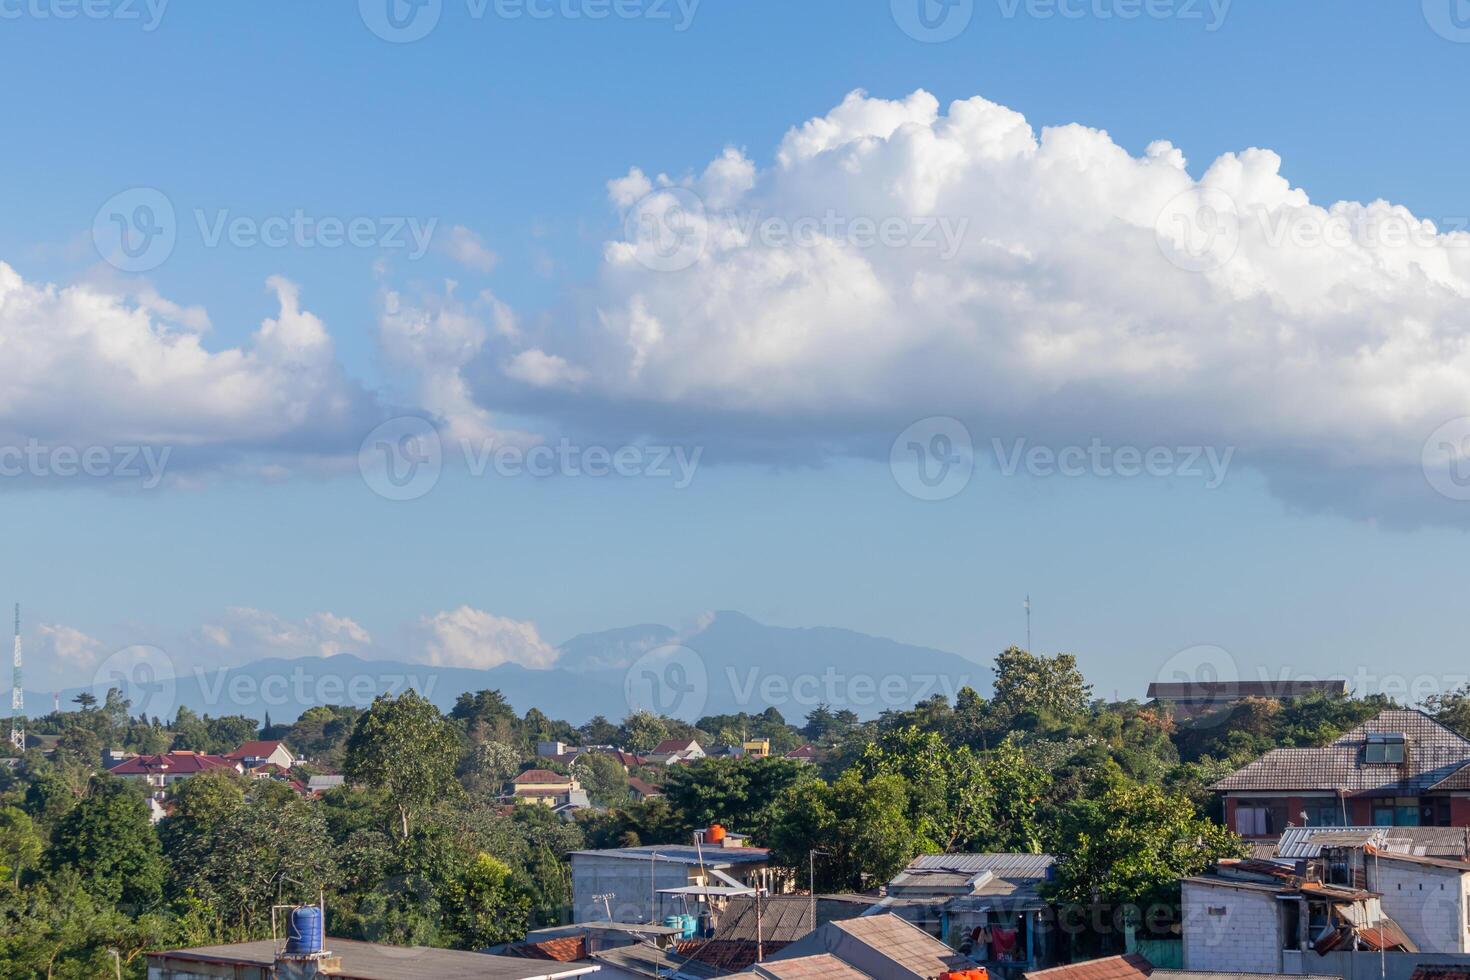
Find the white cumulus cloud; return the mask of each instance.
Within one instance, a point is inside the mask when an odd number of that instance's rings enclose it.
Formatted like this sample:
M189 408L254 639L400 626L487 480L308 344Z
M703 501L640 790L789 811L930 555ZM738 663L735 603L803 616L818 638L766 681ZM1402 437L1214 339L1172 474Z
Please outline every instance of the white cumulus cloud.
M302 308L297 285L276 276L267 281L280 311L263 321L247 346L210 350L203 340L211 325L203 309L182 307L159 296L150 286L85 283L64 286L26 281L13 267L0 262L0 362L5 365L6 383L0 386L0 446L114 447L143 444L168 448L177 464L239 465L247 457L263 455L315 458L354 452L375 411L372 397L343 373L335 359L333 342L320 318Z
M867 432L874 452L916 418L944 414L963 417L982 444L992 436L1069 444L1100 437L1115 445L1231 447L1290 498L1372 515L1428 493L1420 462L1426 439L1446 420L1470 414L1470 234L1433 225L1388 201L1317 203L1284 176L1279 155L1257 147L1223 155L1192 175L1180 149L1161 139L1136 156L1102 131L1077 124L1035 130L1020 113L978 97L941 106L923 90L895 102L855 92L830 113L792 128L766 167L728 149L697 176L678 178L635 170L608 185L617 212L658 225L654 252L638 238L610 242L593 295L528 330L476 393L488 404L512 381L536 389L540 405L554 388L592 420L619 404L649 428L699 418L710 428L793 444L829 446ZM648 194L674 202L639 215Z
M422 659L432 665L488 669L508 662L535 669L551 667L557 657L557 650L543 639L534 623L507 618L467 606L423 617L413 630L424 651Z

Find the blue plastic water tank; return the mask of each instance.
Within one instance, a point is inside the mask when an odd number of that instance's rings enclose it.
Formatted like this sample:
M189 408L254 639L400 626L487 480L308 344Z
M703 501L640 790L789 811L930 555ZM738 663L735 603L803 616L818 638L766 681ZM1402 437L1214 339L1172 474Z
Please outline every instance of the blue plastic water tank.
M681 919L682 938L687 939L691 939L695 937L697 926L697 919L691 914L682 914Z
M291 910L288 920L285 952L289 955L308 955L321 952L324 947L323 924L321 910L315 906L303 906Z

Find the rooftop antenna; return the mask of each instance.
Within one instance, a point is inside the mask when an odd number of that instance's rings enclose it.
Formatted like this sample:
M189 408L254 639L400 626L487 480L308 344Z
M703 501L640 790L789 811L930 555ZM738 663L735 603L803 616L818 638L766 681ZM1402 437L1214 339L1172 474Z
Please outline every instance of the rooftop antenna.
M1031 603L1029 593L1025 598L1024 605L1026 620L1026 648L1028 653L1032 652L1031 612Z
M12 746L23 753L26 746L23 688L22 683L22 644L20 626L20 606L18 602L15 606L15 624L13 666L13 683L10 739Z

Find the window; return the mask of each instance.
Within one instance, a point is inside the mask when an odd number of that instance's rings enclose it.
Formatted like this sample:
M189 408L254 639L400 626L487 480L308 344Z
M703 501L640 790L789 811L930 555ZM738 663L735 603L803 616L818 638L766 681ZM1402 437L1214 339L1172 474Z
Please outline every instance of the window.
M1312 827L1331 827L1344 825L1341 804L1334 802L1324 802L1320 803L1310 802L1303 806L1305 817L1305 826Z
M1405 735L1395 734L1373 734L1368 736L1365 745L1365 764L1402 764L1405 760Z
M1421 808L1417 799L1411 798L1398 798L1375 801L1372 810L1372 823L1376 826L1421 826Z
M1270 809L1263 806L1239 806L1236 811L1236 833L1242 836L1265 836L1271 833Z

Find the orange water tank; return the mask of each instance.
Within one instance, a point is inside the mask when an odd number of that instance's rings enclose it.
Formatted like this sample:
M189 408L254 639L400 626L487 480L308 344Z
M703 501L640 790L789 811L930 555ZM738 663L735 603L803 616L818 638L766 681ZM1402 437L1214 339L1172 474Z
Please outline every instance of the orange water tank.
M726 837L726 830L721 824L712 824L708 830L707 835L707 842L714 844L719 844L723 842Z

